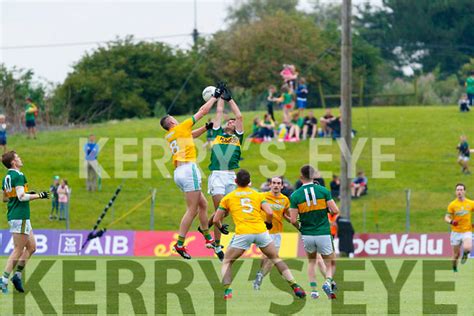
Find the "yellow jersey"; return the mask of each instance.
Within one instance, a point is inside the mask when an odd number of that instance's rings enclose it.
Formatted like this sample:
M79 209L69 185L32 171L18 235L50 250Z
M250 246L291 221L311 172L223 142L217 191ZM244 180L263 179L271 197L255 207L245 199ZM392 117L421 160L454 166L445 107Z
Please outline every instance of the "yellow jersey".
M284 195L280 193L278 197L275 197L271 191L267 192L261 193L266 201L273 210L273 218L272 222L273 226L269 233L274 234L283 232L283 216L284 212L289 210L290 203L288 198ZM263 211L263 219L265 220L266 215Z
M165 134L165 138L168 142L172 155L173 163L176 167L178 162L196 162L196 147L192 135L192 127L195 122L194 115L193 117L185 120L181 123L177 125L172 128Z
M449 215L451 215L451 219L458 221L458 226L451 226L452 231L460 233L468 232L472 231L472 213L474 210L474 200L465 199L464 201L460 201L456 199L450 203L447 211Z
M240 235L243 234L259 234L267 231L267 230L261 215L262 212L261 205L266 202L262 194L248 187L244 188L239 187L225 196L220 202L219 209L228 212L231 216L235 224L235 233Z

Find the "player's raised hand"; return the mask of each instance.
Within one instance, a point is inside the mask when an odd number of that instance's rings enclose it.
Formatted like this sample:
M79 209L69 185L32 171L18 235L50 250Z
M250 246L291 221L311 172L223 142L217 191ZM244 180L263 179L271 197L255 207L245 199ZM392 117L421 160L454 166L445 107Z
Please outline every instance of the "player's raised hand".
M450 224L453 226L458 226L458 221L454 220L451 220Z
M206 131L207 130L209 130L213 128L214 123L212 121L205 124Z
M221 96L225 88L225 83L221 82L219 82L216 84L216 88L212 96L216 98L222 97Z
M222 99L228 102L228 101L232 100L232 97L230 89L227 87L226 86L223 90L223 92L221 96Z
M39 198L42 199L48 199L49 197L49 192L44 191L39 193L38 194Z

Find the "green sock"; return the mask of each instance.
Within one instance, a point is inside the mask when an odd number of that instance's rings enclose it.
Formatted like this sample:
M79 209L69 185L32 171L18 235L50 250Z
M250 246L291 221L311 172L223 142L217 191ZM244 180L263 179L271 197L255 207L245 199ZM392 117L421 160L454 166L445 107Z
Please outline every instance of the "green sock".
M177 243L178 247L182 247L183 246L185 241L185 237L181 236L178 236L178 240Z
M17 264L16 271L17 272L22 272L24 270L24 266L18 265Z
M232 289L230 288L230 284L225 284L224 287L224 291L225 295L226 295L232 292Z
M298 284L296 283L294 279L292 280L287 280L288 284L293 288L298 287Z
M202 230L202 234L203 234L206 240L212 240L212 237L209 232L209 229L204 229L206 230Z
M11 274L5 271L3 274L3 277L6 279L8 279L10 275Z
M310 282L310 286L314 292L315 291L317 290L317 283L315 282Z
M220 246L220 241L221 240L217 239L215 241L216 246Z
M330 284L332 283L333 279L329 277L327 279L326 277L326 282Z

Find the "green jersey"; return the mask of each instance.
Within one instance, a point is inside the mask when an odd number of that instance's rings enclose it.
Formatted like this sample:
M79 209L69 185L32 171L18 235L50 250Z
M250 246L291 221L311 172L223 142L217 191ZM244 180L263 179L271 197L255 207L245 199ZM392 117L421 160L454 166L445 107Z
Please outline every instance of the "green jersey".
M35 119L35 106L31 104L26 104L25 109L25 120L28 121L34 121Z
M231 135L225 133L221 126L217 129L213 130L213 138L211 156L211 162L209 166L209 170L229 170L240 169L239 165L241 154L241 145L243 141L243 132L241 133L236 132L236 133Z
M328 218L328 214L327 201L333 200L331 194L325 187L310 183L312 184L305 184L293 193L290 198L290 207L294 209L298 209L301 226L301 235L330 235L330 224Z
M17 220L30 219L30 212L29 201L20 201L17 196L16 187L20 186L24 187L25 192L29 191L28 190L27 180L23 173L17 170L9 169L7 173L2 182L2 189L8 198L7 210L7 217L8 221L13 220Z
M466 93L470 94L474 94L474 77L472 76L468 78L467 77L466 84Z

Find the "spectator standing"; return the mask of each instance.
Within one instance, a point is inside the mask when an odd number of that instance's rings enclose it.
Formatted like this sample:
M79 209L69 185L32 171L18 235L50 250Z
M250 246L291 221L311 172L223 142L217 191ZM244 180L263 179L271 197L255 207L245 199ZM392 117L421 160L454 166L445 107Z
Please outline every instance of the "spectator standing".
M289 86L285 84L285 85L282 86L282 95L275 101L282 103L283 111L283 121L289 121L290 119L290 113L293 108L294 108L293 91Z
M467 137L465 135L461 135L463 136L460 136L460 142L457 147L459 154L458 159L458 163L461 165L462 169L462 173L466 174L470 174L469 166L468 165L470 158L470 152L469 145L467 141Z
M333 175L332 181L330 183L330 188L332 196L338 199L340 199L340 180L338 176L337 175Z
M51 207L51 212L49 218L49 220L54 220L58 218L59 209L58 194L57 190L59 186L59 176L54 176L53 179L53 185L52 183L50 187Z
M469 105L472 106L474 105L473 103L474 101L474 72L471 72L470 76L467 78L465 83L467 96L469 100Z
M97 190L97 186L98 178L100 178L100 174L99 165L97 159L99 151L99 147L93 134L91 134L88 141L84 147L85 158L87 167L87 174L86 187L88 191L93 191Z
M289 86L291 90L294 90L295 88L296 81L298 77L298 73L295 66L291 64L283 64L283 69L280 73L285 83L285 84Z
M36 117L38 114L38 108L35 103L33 103L32 99L28 97L27 99L26 97L25 114L25 124L27 128L27 133L28 133L27 137L36 139Z
M275 121L274 112L274 111L273 107L276 102L277 99L278 101L278 97L276 95L276 87L272 85L271 84L268 88L267 103L267 113L270 114L272 120Z
M5 115L1 114L0 117L0 146L3 147L3 153L6 153L7 147L6 148L7 142L7 128L6 119Z
M68 207L69 199L69 188L66 179L62 179L60 184L57 189L59 208L59 220L66 220L66 212Z
M306 84L306 80L305 78L301 78L296 92L296 98L297 96L296 102L297 106L300 116L303 116L303 112L306 107L307 107L307 103L308 89Z
M317 126L317 122L318 122L315 116L314 115L313 111L309 111L307 116L304 119L304 123L303 127L302 136L303 140L306 140L307 137L310 136L310 138L315 138L318 129Z
M458 102L459 108L461 112L469 112L470 110L470 105L471 107L469 100L467 96L467 94L462 94L462 95Z
M359 171L356 178L352 181L351 186L351 194L352 198L358 198L362 195L366 195L368 187L367 186L368 180L363 171Z

